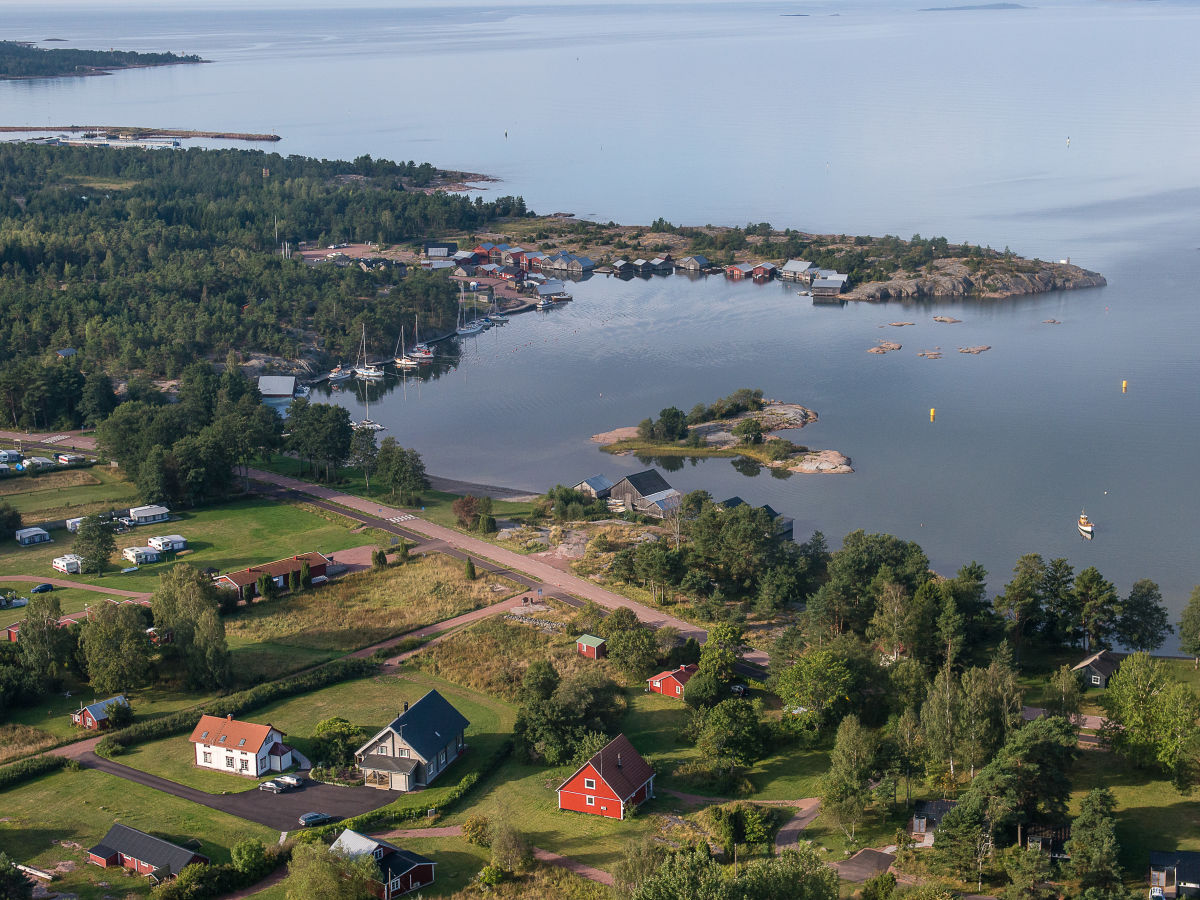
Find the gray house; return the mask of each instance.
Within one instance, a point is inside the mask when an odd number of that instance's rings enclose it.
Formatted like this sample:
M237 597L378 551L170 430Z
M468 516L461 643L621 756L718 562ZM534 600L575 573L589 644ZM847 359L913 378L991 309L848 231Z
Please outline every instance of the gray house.
M914 805L914 812L909 824L909 831L916 840L923 841L926 835L931 835L936 829L946 814L957 805L957 801L941 799L918 802Z
M710 264L709 260L703 255L694 255L682 258L676 264L677 268L687 271L699 271L707 268Z
M620 480L611 489L609 495L610 506L621 505L627 511L634 511L657 518L664 518L666 514L679 505L682 499L681 495L669 485L657 470L652 469L630 475Z
M1073 667L1072 671L1081 672L1085 685L1093 687L1106 688L1111 677L1116 673L1120 666L1121 658L1110 650L1105 649L1089 657Z
M786 280L793 280L807 283L811 282L812 276L815 266L808 261L796 259L789 259L779 270L779 277Z
M587 495L595 499L604 499L609 497L613 484L611 480L602 474L588 478L574 486L573 490Z
M1192 851L1151 851L1149 863L1149 883L1152 891L1156 888L1160 890L1165 898L1192 897L1200 895L1200 852Z
M407 703L399 716L356 751L355 757L369 787L386 790L412 791L428 785L466 749L464 733L470 722L435 690L431 690L410 707Z

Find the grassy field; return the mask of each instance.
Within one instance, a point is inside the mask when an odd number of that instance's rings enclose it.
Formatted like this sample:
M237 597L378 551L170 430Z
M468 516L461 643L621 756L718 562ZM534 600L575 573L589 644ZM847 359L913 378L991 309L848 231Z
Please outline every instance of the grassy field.
M84 468L46 472L35 476L26 475L0 480L0 497L20 512L26 525L130 507L138 502L137 488L124 478L120 471L101 466Z
M366 498L384 505L399 507L399 499L383 489L376 486L369 492L359 469L347 468L340 471L338 481L332 486L345 493ZM451 507L459 495L430 490L422 492L421 515L430 521L449 527L457 527L457 521ZM314 481L311 470L300 473L300 464L297 459L282 455L275 455L269 461L257 463L261 469ZM493 515L499 519L524 519L531 513L532 503L493 500Z
M314 591L274 603L256 605L227 620L227 633L232 643L268 643L321 651L347 651L367 646L424 625L436 623L515 595L519 586L500 577L482 574L474 581L467 580L462 563L440 554L431 554L404 565L352 575Z
M229 847L250 836L271 844L278 839L278 832L93 770L52 774L0 793L0 846L18 861L45 869L58 869L63 875L54 885L57 891L76 894L83 900L99 900L104 897L150 894L147 879L112 869L104 870L86 864L86 849L98 842L116 820L178 843L199 839L201 852L216 862L229 862Z
M430 789L401 798L400 803L422 807L453 787L462 776L484 761L511 733L516 711L501 702L418 671L401 670L401 675L378 676L335 685L304 696L283 700L241 716L247 721L272 724L286 734L288 743L312 759L312 735L318 721L340 715L363 729L365 739L385 726L402 710L405 702L413 703L431 689L438 689L471 723L466 735L470 749L467 756ZM192 767L193 748L184 734L137 746L121 756L120 763L210 792L236 792L252 788L254 783L238 776Z
M54 595L60 602L63 614L67 614L83 610L85 606L103 602L106 596L102 589L97 591L71 588L55 588ZM24 618L26 610L24 606L0 610L0 627L5 627ZM20 596L31 598L30 588L34 587L34 583L28 582L6 581L0 578L0 589L9 589L17 592ZM59 577L60 573L55 572L53 577Z
M190 552L179 559L197 567L213 567L225 571L271 561L299 552L314 550L326 553L377 542L376 532L352 533L350 522L329 514L332 521L302 505L279 503L267 499L253 498L201 509L177 512L168 523L143 527L117 537L118 549L143 544L151 535L178 532L188 539ZM0 544L0 571L41 576L54 575L50 560L69 551L71 535L64 531L55 531L51 543L22 549L11 539ZM88 575L72 576L73 580L108 588L152 592L158 587L159 575L173 564L166 562L142 566L137 572L123 575L115 568L102 576Z

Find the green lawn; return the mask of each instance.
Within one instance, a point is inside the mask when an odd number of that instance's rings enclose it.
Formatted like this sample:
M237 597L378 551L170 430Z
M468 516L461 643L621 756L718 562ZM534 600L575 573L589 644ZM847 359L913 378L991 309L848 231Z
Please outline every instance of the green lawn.
M258 642L251 638L238 634L227 634L233 676L238 685L248 686L270 680L323 663L342 655L339 651L313 649L268 641ZM284 610L279 615L287 615Z
M333 486L339 491L378 502L382 505L398 507L400 501L385 490L375 486L368 493L365 481L358 469L347 468L340 471L338 480ZM457 527L457 520L451 508L453 503L460 495L428 490L422 493L421 515L430 521L449 527ZM315 480L310 469L301 474L298 460L289 456L275 455L269 461L256 464L261 469L307 480ZM532 503L493 500L493 515L499 519L526 519L532 510Z
M405 701L413 703L431 689L437 689L472 723L465 734L470 748L467 756L429 789L400 798L398 805L423 807L453 787L465 775L487 759L511 733L516 713L509 705L421 672L403 669L400 676L376 676L331 686L310 694L281 701L243 715L243 720L271 724L287 734L287 742L306 755L312 756L311 738L317 722L339 715L362 727L365 739L387 725L402 710ZM192 766L193 750L187 735L178 735L134 747L118 758L120 763L210 792L237 792L255 787L254 781L237 776Z
M660 774L655 785L687 793L704 794L708 793L670 775L679 764L698 760L701 753L682 735L686 729L691 710L680 701L633 688L628 692L629 708L621 729L643 756L652 762ZM760 761L746 773L755 790L750 800L794 800L817 796L820 791L820 780L828 768L829 754L827 750L787 748Z
M315 550L325 553L375 543L375 533L352 533L349 520L331 521L300 505L277 502L259 497L201 509L175 512L170 522L141 527L117 537L118 552L122 547L139 545L155 534L178 533L188 539L190 551L178 559L198 567L215 567L223 572L271 561L300 552ZM11 539L0 544L0 571L47 577L55 574L50 560L69 551L73 537L64 531L54 531L52 543L22 549ZM73 580L108 588L152 592L158 587L159 575L174 563L166 562L142 566L139 571L124 576L115 565L104 576L72 576Z
M99 900L103 897L150 894L147 879L114 869L103 870L85 863L87 849L99 841L113 823L118 821L178 843L199 839L201 852L215 862L229 862L229 849L240 840L252 837L273 844L278 838L277 831L92 770L51 774L0 793L0 846L18 861L44 869L69 869L54 885L57 891L75 893L83 900Z
M33 706L9 708L5 710L5 721L43 729L59 738L90 735L73 726L69 717L82 703L89 704L97 699L106 699L95 694L90 687L73 682L61 692L41 697ZM194 693L148 687L126 693L130 700L136 722L202 704L215 696L210 692ZM64 696L67 690L71 691L72 697Z
M420 891L418 897L435 897L448 896L472 883L480 869L490 861L490 850L469 843L461 838L410 838L396 839L389 841L403 849L413 851L436 861L435 880L433 885Z
M58 599L64 615L83 610L85 606L103 602L106 596L102 589L97 591L72 588L55 588L53 594ZM4 627L24 619L26 610L24 606L10 609L0 609L0 627ZM35 587L34 583L26 582L6 581L0 578L0 589L7 589L15 591L21 596L31 598L30 588ZM55 572L50 577L62 577L61 573Z
M0 481L0 497L19 511L27 525L118 509L124 509L138 502L137 488L123 477L120 471L101 466L92 467L60 470L48 470L42 474L17 476Z

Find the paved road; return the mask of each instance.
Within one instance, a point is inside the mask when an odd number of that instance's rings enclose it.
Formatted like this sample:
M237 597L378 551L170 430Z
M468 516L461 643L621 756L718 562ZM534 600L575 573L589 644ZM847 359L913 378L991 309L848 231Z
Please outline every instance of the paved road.
M795 815L779 829L775 841L776 853L796 846L803 831L818 815L820 811L820 802L818 798L808 798L796 802L799 808Z
M1102 729L1107 720L1100 716L1082 714L1073 718L1076 726L1083 729L1098 731ZM1046 709L1025 706L1022 710L1022 715L1025 720L1030 721L1037 719L1046 713Z
M248 474L254 480L344 508L339 512L354 511L351 517L374 527L417 541L429 549L440 549L439 544L456 552L451 555L469 555L473 558L498 564L497 570L530 587L542 587L545 593L560 598L571 596L593 601L611 611L621 607L630 608L642 622L654 628L673 626L684 639L691 637L702 643L708 637L705 630L683 620L620 595L590 581L562 571L534 557L523 555L417 517L415 511L389 507L330 488L252 468ZM769 656L763 651L748 649L742 658L755 665L765 666ZM402 516L415 516L399 524L387 520Z
M833 867L838 871L839 878L850 882L861 883L876 875L888 870L896 858L893 854L874 849L863 849L847 860L833 863Z

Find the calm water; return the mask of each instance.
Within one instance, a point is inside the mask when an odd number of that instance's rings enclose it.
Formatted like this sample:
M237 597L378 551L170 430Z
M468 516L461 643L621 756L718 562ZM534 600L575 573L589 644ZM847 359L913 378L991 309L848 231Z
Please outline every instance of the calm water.
M456 365L436 379L393 386L370 410L401 442L418 448L438 475L532 488L639 469L639 461L600 454L590 434L748 386L817 409L821 420L794 439L851 455L856 475L777 478L711 459L667 474L674 486L767 502L835 539L857 526L918 540L943 572L978 558L1001 589L1018 554L1034 550L1098 568L1124 591L1138 577L1156 578L1176 611L1200 576L1194 563L1195 449L1200 443L1197 379L1200 180L1200 64L1192 51L1200 10L1192 4L1067 3L1016 10L920 12L929 3L447 4L336 11L256 7L215 10L4 5L5 38L67 38L74 46L199 52L214 65L126 72L111 77L0 84L0 118L6 123L124 123L281 133L280 151L337 158L371 154L495 174L536 209L628 222L747 223L851 233L935 234L1083 264L1108 276L1108 288L1005 302L816 308L787 288L668 278L624 283L600 277L576 286L569 306L523 317L461 345ZM1072 522L1083 505L1100 525L1096 541L1080 543ZM880 337L901 342L904 350L881 357L864 352ZM973 343L994 347L979 357L954 352ZM919 359L917 349L948 350L942 360ZM965 320L959 325L934 324L939 312Z

